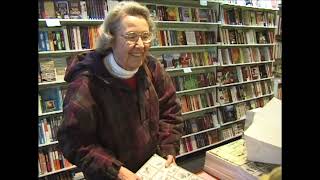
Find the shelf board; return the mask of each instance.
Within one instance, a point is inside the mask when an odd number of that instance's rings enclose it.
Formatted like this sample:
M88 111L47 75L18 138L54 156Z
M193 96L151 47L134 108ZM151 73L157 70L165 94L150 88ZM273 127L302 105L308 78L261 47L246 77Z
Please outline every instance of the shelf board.
M65 26L69 25L72 26L85 26L89 25L92 26L96 25L100 25L102 24L104 20L102 19L58 19L61 25L61 26ZM38 19L39 27L47 27L46 20L47 19Z
M214 88L216 88L219 86L217 85L213 85L215 86L210 86L198 88L186 90L181 91L177 91L176 94L180 96L185 95L185 94L192 95L193 91L194 93L198 93L202 91L210 90Z
M254 10L265 11L277 11L280 9L278 8L273 8L259 7L247 5L242 5L231 3L224 2L220 2L221 6L229 8L228 7L232 8L230 7L238 7L242 9ZM217 2L213 0L212 0L208 0L208 2Z
M72 166L65 168L61 169L51 172L39 175L38 177L40 178L43 177L54 174L62 172L71 170L76 168L76 166L72 165L74 166Z
M173 0L175 1L169 0L152 0L154 1L146 0L134 0L136 1L143 4L156 4L160 6L162 5L163 6L182 7L180 6L183 5L183 7L200 7L204 9L210 8L214 5L218 3L214 2L208 2L207 5L209 6L201 6L199 2L194 0Z
M247 99L234 102L223 104L220 105L220 107L231 105L240 103L252 100L261 98L269 96L273 96L274 94L275 93L272 93L268 94L260 96Z
M38 83L38 85L39 89L43 89L53 87L62 86L66 86L67 84L67 82L63 80L58 81L46 82Z
M220 107L220 105L215 105L217 106L212 106L196 110L192 111L190 111L182 113L182 116L184 120L196 117L212 111L214 109L218 107Z
M244 63L232 64L220 65L220 67L225 67L234 66L238 66L249 65L258 64L273 63L276 61L274 60L269 60L271 61L267 61L255 62Z
M51 142L43 144L39 144L39 148L53 145L58 144L58 141L55 141Z
M203 130L198 132L185 135L181 137L181 139L184 138L197 135L197 134L201 134L206 132L215 130L220 128L220 126L218 127L216 127Z
M216 27L222 23L215 22L217 23L211 22L193 22L175 21L154 21L158 29L164 28L169 29L175 28L182 29L188 28L195 29L211 29L214 27ZM104 20L100 19L58 19L62 27L63 26L89 26L100 25L102 24ZM39 27L47 27L46 23L46 19L38 19L39 25Z
M166 53L170 53L189 52L196 52L211 51L216 50L214 49L220 45L218 44L204 44L200 45L182 45L164 46L153 46L150 48L150 52L153 53L161 53L165 52Z
M250 25L237 25L225 24L221 24L221 28L234 28L239 29L237 28L241 29L239 28L244 29L275 29L278 27L276 26L266 26Z
M237 134L239 135L236 135L230 138L225 139L209 145L196 149L192 151L186 152L182 154L177 155L176 158L179 158L186 155L202 150L216 145L220 144L229 140L234 139L238 137L242 136L242 134Z
M214 68L220 66L218 65L208 65L206 66L197 66L193 67L179 68L169 68L165 69L170 75L170 76L174 77L175 76L181 76L185 75L194 74L210 72L210 70L213 70ZM192 72L185 73L184 70L184 69L188 69L186 68L190 68Z
M46 113L42 113L37 116L41 117L45 117L53 115L57 115L62 114L63 111L61 110L57 111L55 111Z
M269 43L271 44L222 44L217 47L223 47L221 48L226 47L259 47L270 46L274 46L277 44L273 43Z
M169 30L167 29L174 30L187 30L185 29L192 30L212 30L218 27L221 23L219 22L213 23L215 22L194 22L176 21L155 21L156 25L158 30Z
M221 127L225 126L236 123L242 121L246 119L247 118L243 117L234 121L229 122L221 124Z
M273 79L275 77L267 77L269 78L265 78L253 80L241 82L227 84L221 85L217 87L222 87L233 86L241 84L251 83L260 81L269 80Z
M86 52L91 50L93 49L84 49L80 50L67 50L51 51L42 51L38 52L39 57L61 57L68 56L82 52Z

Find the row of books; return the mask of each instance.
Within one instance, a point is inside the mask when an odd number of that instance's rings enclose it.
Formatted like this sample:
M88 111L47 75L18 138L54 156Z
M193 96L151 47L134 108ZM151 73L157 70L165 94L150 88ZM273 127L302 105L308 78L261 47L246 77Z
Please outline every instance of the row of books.
M149 9L154 20L165 21L174 21L195 22L217 22L219 18L218 17L218 12L214 9L206 9L194 7L195 8L187 7L179 7L167 6L151 4L146 4L146 7Z
M165 30L161 30L156 32L156 37L152 41L152 46L162 46L185 45L215 44L220 40L224 44L259 44L274 43L274 32L266 30L262 31L250 30L220 29L219 30L220 35L220 39L218 39L215 31L185 31ZM65 26L60 29L50 30L49 29L43 30L39 30L39 34L38 51L76 50L87 49L95 48L96 42L98 35L98 26Z
M243 133L243 126L244 128L243 122L239 122L237 123L231 124L221 129L214 129L214 130L192 136L185 137L180 140L180 150L179 154L183 154L188 152L197 150L198 149L218 142L221 141L231 138L237 135L239 135Z
M218 130L214 130L212 131L211 131L199 134L193 136L189 136L180 140L180 152L178 153L182 154L186 152L194 151L195 150L202 147L215 143L219 141L218 132Z
M219 31L220 35L220 39L223 45L224 44L263 44L274 43L274 31L272 30L255 30L251 29L247 30L233 29L220 28Z
M254 98L258 98L262 96L272 94L272 85L271 81L265 80L264 81L252 82L254 83L239 84L234 86L220 87L219 88L210 90L210 92L202 92L198 94L194 95L183 95L179 97L181 104L182 108L182 112L185 113L191 111L199 110L208 107L219 105L246 100Z
M220 125L218 121L217 111L213 111L202 116L198 116L198 117L185 120L184 121L184 129L183 131L184 135L189 135L187 134L195 133L208 129L218 127L220 127Z
M265 97L267 98L260 98L257 100L248 101L235 104L227 105L228 106L223 106L217 109L214 109L212 112L204 114L205 115L189 119L185 119L184 124L184 135L186 135L199 132L207 129L214 128L218 128L225 125L227 123L242 119L244 119L247 111L254 108L262 106L268 102L270 98Z
M182 109L182 113L187 113L185 112L193 111L213 106L218 105L216 97L217 97L215 90L214 88L211 92L199 93L201 94L193 95L184 95L179 97L181 104Z
M244 25L263 26L271 26L271 27L275 26L275 16L276 18L275 12L259 11L245 10L240 8L236 8L234 7L232 8L223 8L223 18L224 24L237 25Z
M250 83L237 85L235 86L231 86L220 88L218 88L217 93L217 98L220 105L246 100L254 98L262 97L260 96L271 94L272 90L272 85L271 81L260 81L258 82Z
M66 89L58 87L51 87L53 88L48 88L40 90L38 94L38 105L39 109L38 111L39 115L50 112L62 110L62 105L63 99L65 95L66 91Z
M60 29L52 30L47 29L45 30L39 30L39 35L38 50L41 51L46 51L69 50L77 50L94 48L95 46L96 40L98 36L98 26L65 26Z
M231 126L227 126L223 128L218 132L220 132L219 135L221 141L224 140L229 139L238 135L241 135L243 133L244 127L244 121L240 122L239 122L229 125Z
M66 69L67 63L66 58L48 58L50 59L45 58L38 61L39 65L38 72L38 82L40 83L58 81L63 81Z
M176 88L176 91L180 91L198 88L212 86L216 85L216 81L215 74L214 72L210 72L206 73L194 74L189 75L172 77L172 81Z
M214 65L223 65L236 64L267 61L269 60L269 53L270 48L266 47L261 47L259 48L226 48L218 49L218 60L216 57L216 50L204 52L183 53L163 54L156 58L163 64L166 69L182 68L189 67L203 66ZM39 68L38 75L39 83L43 82L62 81L64 77L67 60L66 58L43 58L39 60ZM267 65L256 65L252 66L244 65L230 68L232 67L224 67L223 71L230 73L236 69L238 76L239 82L251 80L268 77L272 76L270 67ZM242 77L240 76L242 72Z
M276 17L276 20L275 25L276 23L277 27L275 31L276 36L277 35L281 35L282 33L282 17L279 13L279 11Z
M225 3L228 3L237 5L248 6L264 8L278 8L278 5L277 0L215 0L217 1Z
M156 32L156 38L153 39L152 44L154 46L163 46L184 45L191 45L210 44L216 44L217 42L216 32L214 31L186 31L166 30L161 30Z
M274 50L275 54L274 52L275 58L276 59L281 59L282 57L282 43L280 42L276 42L274 48Z
M223 106L216 111L218 111L219 123L221 126L225 124L226 123L234 121L245 118L246 112L246 111L251 109L251 106L250 101L246 101L241 103L228 105L227 106Z
M108 8L107 1L105 0L58 0L60 1L52 0L39 0L38 3L38 10L39 8L38 14L39 18L49 19L49 18L72 19L104 19L106 13Z
M170 53L165 53L158 57L157 58L164 66L167 69L181 68L190 67L202 66L217 65L219 64L218 61L216 53L216 49L213 49L213 50L201 52L192 52L180 53L176 53L168 54Z
M270 64L262 64L258 65L253 65L237 66L218 68L216 78L217 76L217 81L219 85L223 85L241 82L245 82L267 78L273 77L272 76L272 68Z
M71 167L72 165L68 160L63 157L62 153L58 151L55 147L51 147L47 149L40 149L38 155L38 161L39 175L48 173L49 172L53 172L64 168Z
M282 99L282 87L283 86L279 85L277 91L277 97L278 99Z
M62 116L60 115L56 116L51 116L44 118L39 119L38 124L38 135L39 145L44 144L46 144L52 142L57 141L57 131L62 121Z
M232 48L219 48L218 51L218 59L220 63L220 64L224 65L237 64L246 63L257 62L270 61L274 59L274 55L277 53L273 54L273 48L267 47L246 47L242 48L234 47Z

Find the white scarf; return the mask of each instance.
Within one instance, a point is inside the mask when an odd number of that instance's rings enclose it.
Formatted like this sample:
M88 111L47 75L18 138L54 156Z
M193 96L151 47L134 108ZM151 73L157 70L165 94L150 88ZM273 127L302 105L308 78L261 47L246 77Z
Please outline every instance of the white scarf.
M104 59L104 64L107 69L113 76L123 79L128 79L132 77L137 72L139 68L135 69L137 70L129 71L124 69L118 65L114 58L113 53L109 53Z

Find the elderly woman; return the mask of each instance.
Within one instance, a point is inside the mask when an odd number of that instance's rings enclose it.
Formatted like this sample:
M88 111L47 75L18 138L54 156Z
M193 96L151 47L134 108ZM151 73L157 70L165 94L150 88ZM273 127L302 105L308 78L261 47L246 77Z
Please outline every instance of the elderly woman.
M175 88L169 76L158 61L148 54L154 28L154 24L146 7L134 2L121 2L110 11L102 26L103 31L96 49L85 54L80 54L74 57L66 72L65 80L69 83L63 106L64 120L58 130L59 147L66 159L80 168L88 180L99 179L139 179L134 173L155 153L167 159L167 165L175 163L174 159L179 150L179 141L182 129L181 107L176 95Z

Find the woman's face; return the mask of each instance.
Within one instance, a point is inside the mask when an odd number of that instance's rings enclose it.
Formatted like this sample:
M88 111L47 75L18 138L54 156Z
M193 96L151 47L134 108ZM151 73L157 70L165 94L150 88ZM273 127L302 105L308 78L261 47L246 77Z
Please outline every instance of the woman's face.
M131 71L136 69L142 65L146 56L146 55L149 50L151 42L147 41L149 34L150 36L149 27L147 21L141 16L135 16L125 15L120 21L120 26L119 31L115 32L114 42L112 46L116 62L118 63L118 65L127 70Z

